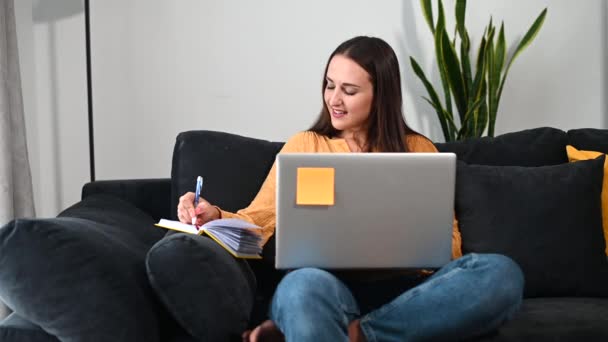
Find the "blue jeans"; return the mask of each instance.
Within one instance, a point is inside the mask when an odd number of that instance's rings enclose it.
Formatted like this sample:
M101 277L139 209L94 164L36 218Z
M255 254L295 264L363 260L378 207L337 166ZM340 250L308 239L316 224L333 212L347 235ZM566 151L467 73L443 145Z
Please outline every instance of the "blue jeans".
M368 341L427 341L460 340L484 334L495 329L514 314L521 304L524 281L523 274L518 265L507 257L495 254L468 254L449 263L414 287L407 289L391 301L361 316L361 312L358 303L349 287L335 275L324 270L313 268L298 269L287 274L278 286L271 304L270 317L284 334L287 341L348 341L347 326L353 320L359 318L362 330Z

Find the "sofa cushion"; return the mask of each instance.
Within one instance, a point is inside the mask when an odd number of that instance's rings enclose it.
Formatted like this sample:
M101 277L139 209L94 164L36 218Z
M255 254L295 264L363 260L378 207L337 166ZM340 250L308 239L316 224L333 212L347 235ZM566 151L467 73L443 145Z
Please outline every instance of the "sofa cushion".
M569 130L567 134L568 136L568 144L569 144L580 150L585 150L596 151L604 153L608 153L608 130L604 129L599 129L585 128L583 129L579 129Z
M0 295L15 312L63 341L159 341L159 322L164 318L165 313L148 283L144 262L147 251L165 232L155 227L153 219L128 203L117 198L105 195L90 197L61 213L60 217L48 219L16 219L0 229Z
M568 161L565 150L567 142L567 134L560 129L545 127L504 134L496 137L485 137L447 143L436 143L439 152L452 152L456 154L458 159L470 164L492 165L533 166L552 165L564 163Z
M13 313L0 322L0 341L13 342L60 342L57 338L47 333L38 326L26 320L14 313Z
M601 195L602 209L602 213L604 236L605 242L608 242L608 164L608 160L606 160L604 167L604 176ZM579 150L570 145L566 147L569 160L573 162L584 160L594 159L604 154L603 153L594 151ZM608 256L608 243L605 249L605 252Z
M176 208L180 196L187 192L194 192L196 177L200 175L204 177L204 185L201 195L212 203L228 211L234 212L249 205L259 190L269 171L283 143L273 142L240 136L228 133L208 131L191 131L178 134L174 148L171 174L172 182L172 207ZM176 210L172 214L176 220Z
M235 258L213 240L205 236L179 233L175 233L164 238L152 247L147 255L146 266L150 283L165 306L178 323L192 336L201 341L229 341L237 339L247 327L255 296L255 278L245 259Z
M600 193L603 177L604 156L599 159L552 166L532 167L468 165L460 161L457 170L456 210L462 237L463 253L498 253L508 255L522 267L526 280L524 295L528 297L547 296L608 296L608 265L604 251L605 246L602 229Z
M497 332L480 340L486 342L527 341L541 342L546 341L608 341L608 299L596 298L531 298L523 301L521 308L512 320L501 326Z

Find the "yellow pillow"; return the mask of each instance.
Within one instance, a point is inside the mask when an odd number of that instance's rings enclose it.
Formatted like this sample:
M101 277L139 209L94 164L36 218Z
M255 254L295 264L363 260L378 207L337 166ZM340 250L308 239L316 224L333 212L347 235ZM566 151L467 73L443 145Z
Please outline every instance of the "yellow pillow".
M604 166L604 176L602 190L601 194L602 212L602 219L604 235L605 240L607 245L605 251L606 255L608 255L608 156ZM571 145L567 145L566 148L568 157L570 162L585 160L594 159L604 154L604 153L592 151L578 150Z

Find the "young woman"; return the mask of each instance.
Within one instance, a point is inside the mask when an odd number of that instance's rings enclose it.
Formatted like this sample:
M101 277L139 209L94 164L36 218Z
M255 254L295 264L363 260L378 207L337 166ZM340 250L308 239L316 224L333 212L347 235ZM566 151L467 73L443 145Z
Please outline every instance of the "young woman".
M270 320L243 335L243 340L334 341L366 341L461 340L491 331L512 315L520 305L523 291L523 275L518 266L506 256L485 254L470 254L460 257L460 236L455 225L453 237L453 254L455 259L436 272L361 271L333 272L312 268L297 269L287 274L280 283L274 295L270 310ZM369 37L355 37L341 44L330 56L324 73L323 90L324 105L316 122L310 130L297 134L288 140L281 152L436 152L434 145L426 138L410 129L404 121L399 67L395 53L389 45L381 39ZM264 228L265 242L273 234L275 226L275 167L273 166L260 191L250 206L236 213L225 212L201 198L197 208L193 208L194 194L188 193L181 197L178 209L179 220L189 223L194 216L199 224L222 217L236 217L250 221Z

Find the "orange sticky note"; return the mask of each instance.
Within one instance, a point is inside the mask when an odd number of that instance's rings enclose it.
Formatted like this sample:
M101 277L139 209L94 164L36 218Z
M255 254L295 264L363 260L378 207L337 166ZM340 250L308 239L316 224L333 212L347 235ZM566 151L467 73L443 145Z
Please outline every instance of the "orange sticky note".
M310 168L304 167L302 168L297 168L296 204L301 205L334 205L334 186L335 168Z

